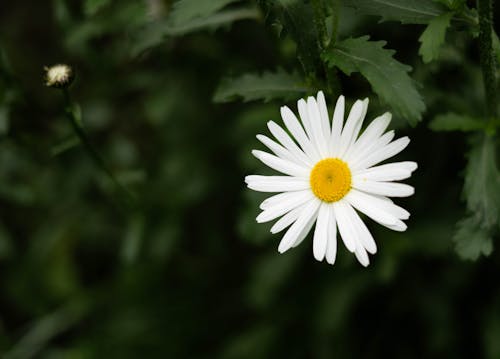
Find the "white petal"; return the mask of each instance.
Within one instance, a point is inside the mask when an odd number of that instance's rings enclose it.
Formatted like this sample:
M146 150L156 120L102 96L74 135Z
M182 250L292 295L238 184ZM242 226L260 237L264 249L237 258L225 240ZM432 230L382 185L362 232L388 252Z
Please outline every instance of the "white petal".
M414 194L414 188L411 186L406 184L390 182L381 182L366 180L353 180L353 188L369 193L385 196L394 197L405 197L410 196Z
M295 196L298 194L302 194L311 193L311 189L306 189L308 190L295 191L280 193L267 198L261 203L259 207L263 210L274 206L286 200L291 197Z
M267 124L269 129L273 135L288 151L295 156L299 163L308 167L312 167L313 163L298 146L290 137L283 128L274 122L270 120Z
M372 121L364 131L357 141L353 144L352 148L347 152L345 157L348 161L354 158L360 154L360 152L370 144L374 142L381 136L388 126L391 120L392 116L390 113L387 112L382 115L376 118Z
M400 152L405 148L406 148L410 141L409 137L403 137L373 152L357 163L353 167L354 171L361 169L368 168L391 157L392 157Z
M353 180L360 180L385 181L393 181L402 180L410 177L412 173L417 167L417 163L409 161L399 162L391 163L369 168L361 171L359 171L353 174Z
M310 171L305 166L301 166L294 163L290 161L285 160L278 157L270 154L263 151L256 150L252 150L252 154L261 161L265 164L271 168L288 175L307 178L309 177Z
M297 103L298 110L299 112L300 118L305 129L306 134L308 138L312 143L314 140L313 132L312 131L311 120L309 117L307 105L306 101L304 99L300 99Z
M403 222L401 220L397 220L395 224L394 225L386 226L388 228L392 230L402 232L406 231L407 227L407 225Z
M324 134L321 122L322 122L321 117L315 97L310 96L307 101L307 105L309 120L310 121L315 144L319 151L320 155L324 158L328 157L328 152L326 140L323 134Z
M365 267L367 267L369 264L369 258L365 249L360 245L359 244L356 248L355 252L354 252L356 257L361 264Z
M378 199L382 200L378 202L378 204L382 210L388 213L396 218L401 220L405 220L409 218L410 217L410 213L402 207L398 206L395 204L388 198L384 196L374 195L369 195L377 199Z
M364 101L357 100L351 109L345 125L341 135L340 142L340 149L338 155L341 159L344 156L352 144L355 140L358 134L365 116L368 103L368 99L362 100Z
M330 205L330 216L328 226L328 239L326 255L326 261L330 264L334 264L336 259L337 245L337 237L336 239L337 231L337 227L334 208Z
M328 237L328 230L330 213L330 207L327 203L323 202L320 207L316 224L316 228L314 233L313 244L313 254L316 260L322 261L326 254Z
M290 211L280 218L271 228L270 232L274 234L279 232L283 230L289 226L294 222L296 221L303 209L303 205L298 207Z
M395 214L403 211L407 213L404 209L393 204L387 201L354 189L352 189L344 198L354 207L378 223L390 229L397 231L405 231L407 227Z
M349 157L349 163L351 164L352 168L356 168L357 164L362 161L368 156L374 152L385 147L385 146L391 142L395 135L395 132L392 130L386 133L372 142L366 144L366 146L359 151L354 155ZM359 169L364 169L363 167Z
M283 237L278 247L278 250L281 254L291 248L307 226L310 222L311 219L316 218L317 212L320 204L319 200L315 198L307 203L304 209L298 218L287 231Z
M331 132L329 116L324 94L322 91L319 91L316 98L319 111L321 118L321 126L323 130L323 136L325 140L325 141L329 141Z
M340 140L341 132L343 125L344 118L345 100L344 96L340 96L338 99L336 104L332 121L332 130L330 140L330 149L332 157L336 157L339 152L340 148Z
M292 111L287 107L285 106L281 108L281 115L286 127L294 137L297 141L304 152L313 163L317 162L320 158L315 149L308 138L302 126Z
M268 137L260 134L256 136L258 140L271 150L274 154L283 159L288 160L297 164L302 165L302 162L288 150L284 147L271 139Z
M257 191L264 192L275 192L296 191L305 190L311 187L310 186L308 179L300 177L280 176L269 176L251 175L245 177L245 181L250 189Z
M353 206L358 210L365 214L372 219L377 222L383 225L388 226L394 225L397 223L398 219L392 215L383 210L380 202L385 202L381 200L362 192L355 189L351 189L351 190L344 198ZM387 205L387 202L384 204Z
M350 220L354 227L358 235L357 237L359 241L362 245L369 253L373 254L377 252L377 247L372 235L364 223L356 212L348 202L347 202L345 207L350 218Z
M344 201L333 202L333 206L334 210L340 235L346 247L350 252L354 252L356 248L356 234L353 228L348 215L346 212L345 205Z
M273 206L269 207L264 210L257 216L256 220L258 223L262 223L270 221L275 219L285 214L291 210L312 199L313 195L307 192L302 191L300 192L290 192L289 197L278 203Z
M295 247L299 246L302 242L307 236L311 230L316 220L317 214L312 217L309 220L305 227L304 227L294 243L292 247L294 248Z

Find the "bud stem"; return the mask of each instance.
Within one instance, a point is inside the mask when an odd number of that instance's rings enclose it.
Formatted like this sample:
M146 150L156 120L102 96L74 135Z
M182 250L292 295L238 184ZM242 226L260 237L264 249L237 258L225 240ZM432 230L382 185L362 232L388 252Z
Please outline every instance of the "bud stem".
M126 205L129 207L133 207L135 203L135 198L128 189L121 184L106 165L102 157L93 146L90 141L78 117L75 112L73 103L71 100L69 92L66 88L62 89L65 101L65 113L75 133L91 158L96 166L106 174L113 183L119 192L124 195Z

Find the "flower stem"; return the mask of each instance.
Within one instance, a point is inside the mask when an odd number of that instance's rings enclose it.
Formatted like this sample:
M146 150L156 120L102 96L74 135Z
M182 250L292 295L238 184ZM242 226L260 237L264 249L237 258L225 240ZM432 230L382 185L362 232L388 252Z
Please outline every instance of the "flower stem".
M119 182L111 171L106 165L103 159L91 143L83 127L79 116L76 114L74 105L72 101L68 89L62 89L65 101L65 113L76 135L94 163L99 169L103 171L112 182L120 194L124 196L119 198L130 208L135 206L135 198L130 191Z
M497 99L497 95L498 87L496 75L496 64L495 55L492 42L493 23L492 8L492 0L477 0L477 7L479 19L479 52L485 91L487 110L487 115L493 118L498 116Z
M317 40L320 53L326 49L332 41L335 41L336 37L338 22L338 11L339 7L338 0L333 0L333 24L331 37L329 37L326 25L325 18L326 11L324 4L321 0L313 0L311 1L314 11L314 22L318 38ZM327 85L329 94L335 97L340 95L340 88L337 74L335 69L329 69L326 63L323 60L323 70Z

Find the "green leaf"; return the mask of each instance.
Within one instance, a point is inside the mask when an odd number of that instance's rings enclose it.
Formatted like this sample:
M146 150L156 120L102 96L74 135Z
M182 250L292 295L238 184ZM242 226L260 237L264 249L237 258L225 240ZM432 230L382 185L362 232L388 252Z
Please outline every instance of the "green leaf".
M482 255L487 256L491 254L493 249L492 236L490 232L479 225L474 217L468 217L461 221L457 225L458 229L453 238L455 245L455 250L462 259L471 260L477 260Z
M198 17L208 17L229 4L240 0L212 0L208 1L190 0L181 0L174 3L170 16L171 21L176 24L180 25Z
M448 9L442 5L431 0L343 0L344 5L357 9L360 13L368 15L380 16L382 21L397 21L406 24L427 24L434 18L446 13Z
M111 0L86 0L84 4L84 12L87 16L91 16L97 13L100 9L104 7L111 3Z
M433 0L436 2L440 3L444 5L448 8L453 10L457 10L462 7L466 4L466 0Z
M497 167L496 160L496 146L493 138L486 135L482 135L474 140L473 145L468 157L468 163L466 169L464 188L464 194L466 199L468 210L472 212L479 224L485 228L490 228L494 226L499 222L500 206L500 173Z
M430 21L428 26L419 38L419 42L422 42L418 53L422 56L424 63L428 63L438 58L439 54L439 51L445 40L446 31L450 24L450 21L453 15L451 12L446 14L438 16Z
M492 33L492 40L493 50L494 50L498 65L500 65L500 40L498 37L498 36L494 30Z
M3 136L7 135L7 134L9 130L10 123L9 118L9 109L7 106L3 106L0 102L0 137Z
M296 73L288 73L281 69L275 72L265 72L261 74L245 74L239 77L227 78L223 79L217 89L213 99L216 102L229 102L241 97L245 101L259 100L268 101L278 98L287 100L297 98L312 90L303 84L303 79Z
M429 128L435 131L476 131L484 128L486 124L484 120L466 115L464 115L453 113L447 113L436 116L433 121L429 124Z
M405 118L412 126L421 120L425 105L419 93L416 88L416 84L409 76L410 67L399 62L392 57L396 51L384 48L386 41L370 41L368 36L357 38L351 38L338 43L324 53L324 57L330 66L336 66L348 76L353 72L360 72L370 83L374 92L385 102L391 106L395 114Z
M297 56L302 65L307 76L314 76L317 70L322 67L320 56L320 52L317 29L314 23L314 10L311 4L300 0L270 0L269 3L273 5L268 8L275 10L274 11L278 16L278 22L283 28L285 33L289 35L297 45Z
M202 30L213 30L223 26L228 25L236 21L246 19L256 19L260 17L258 9L251 7L246 7L221 11L206 17L198 17L181 24L176 24L172 21L160 22L153 23L143 29L136 35L132 45L131 51L133 56L137 55L146 49L159 45L169 37L186 35L186 34Z

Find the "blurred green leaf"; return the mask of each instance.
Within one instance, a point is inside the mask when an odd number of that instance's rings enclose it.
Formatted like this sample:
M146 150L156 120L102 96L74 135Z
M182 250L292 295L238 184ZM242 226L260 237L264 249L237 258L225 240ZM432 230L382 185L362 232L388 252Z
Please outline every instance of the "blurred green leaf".
M9 120L8 113L9 115L9 110L7 106L2 106L0 103L0 136L4 136L7 135L9 128Z
M395 114L404 117L412 126L421 120L425 105L416 87L416 83L409 77L408 73L412 68L399 62L392 57L396 51L384 48L386 41L369 41L368 35L358 38L350 38L337 43L334 47L324 52L324 58L331 67L336 66L346 74L350 76L352 72L360 72L370 83L374 92L385 102L391 106Z
M435 18L430 21L427 27L420 37L418 42L422 42L418 53L422 56L424 63L428 63L438 58L441 47L445 41L446 31L450 24L450 21L453 15L454 14L450 12L439 16Z
M272 341L276 335L276 329L274 325L270 324L262 324L244 331L228 342L227 346L224 349L219 358L224 359L246 359L244 358L252 359L269 357L269 348Z
M25 359L35 357L48 343L52 339L56 336L67 330L76 324L84 317L88 310L90 304L84 299L80 298L70 302L61 308L38 319L32 324L25 335L21 339L4 357L6 359Z
M445 13L447 10L444 6L431 0L346 0L342 2L347 6L355 8L362 14L380 16L382 21L397 21L406 24L428 24L432 19Z
M455 248L458 254L462 259L471 260L477 260L482 255L489 256L492 252L493 248L492 237L492 233L480 225L475 217L470 217L460 221L457 225L458 228L453 238L455 244Z
M434 0L435 2L440 3L446 6L447 8L455 10L458 9L466 4L466 0Z
M466 200L468 209L475 217L480 225L486 228L490 228L494 226L499 222L500 206L500 173L497 167L496 160L496 145L492 137L482 134L479 138L474 140L471 151L468 156L468 163L466 169L464 188L464 193Z
M466 115L458 114L452 112L444 114L438 115L429 123L429 128L435 131L474 131L479 130L485 127L486 123L484 120Z
M300 257L295 253L285 256L280 255L275 252L268 254L261 258L253 265L248 289L247 299L253 307L261 308L270 305L276 297L278 297L280 292L287 282L291 278L298 261ZM280 238L280 235L275 235L277 242Z
M121 257L124 262L128 264L134 263L139 254L144 237L145 221L143 217L139 215L136 215L131 218L123 240L121 252Z
M53 156L57 156L79 145L80 141L78 137L74 135L73 135L68 136L68 137L52 147L51 150L51 155Z
M500 66L500 40L498 36L494 30L492 33L492 43L493 47L496 57L498 65Z
M293 40L297 46L297 57L301 63L307 76L314 76L317 70L321 68L319 41L317 30L313 21L314 15L314 11L311 4L300 0L270 0L265 3L271 4L270 8L274 10L277 15L277 20L275 24L278 23Z
M205 17L209 16L228 5L228 4L233 3L240 0L212 0L208 1L190 0L180 0L175 2L173 6L170 15L170 19L176 24L181 25L184 23L194 19L198 17Z
M283 69L279 69L275 72L265 72L261 74L246 74L239 77L226 78L222 80L215 92L213 100L216 102L229 102L242 97L243 101L262 100L266 102L275 99L285 99L283 100L298 98L313 90L305 85L303 79L296 73L286 73Z
M253 7L243 7L233 9L225 10L203 17L197 17L183 23L175 23L171 20L163 21L158 21L151 24L140 30L133 42L131 52L134 57L146 49L159 45L169 37L174 36L180 36L197 31L204 30L213 30L232 23L239 20L250 19L258 19L260 15L259 11Z
M84 11L87 16L91 16L98 12L100 9L110 4L112 0L85 0L84 5Z

